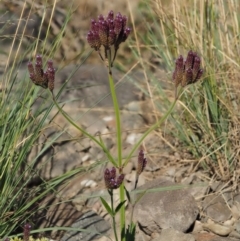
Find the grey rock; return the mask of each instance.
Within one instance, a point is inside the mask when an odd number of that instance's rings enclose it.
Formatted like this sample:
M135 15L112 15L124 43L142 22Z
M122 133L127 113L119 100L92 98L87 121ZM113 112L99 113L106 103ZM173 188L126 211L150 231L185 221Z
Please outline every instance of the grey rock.
M223 197L217 194L212 194L214 195L209 196L204 199L203 205L203 209L207 216L217 222L223 222L227 220L231 217L231 211L226 204L226 203Z
M46 227L50 228L51 227L67 227L69 226L81 217L84 214L80 211L78 211L70 201L64 201L60 198L58 196L57 198L55 193L49 195L43 200L39 204L40 207L45 207L43 208L38 210L38 212L36 216L36 220L34 220L35 225L40 229ZM59 238L63 236L63 231L54 229L53 230L46 233L45 234L49 236L53 239L59 240Z
M66 99L72 100L71 104L75 104L79 107L113 107L110 90L107 69L102 65L87 65L87 64L80 67L74 74L67 84L66 88L61 96L60 100L66 101ZM116 86L116 91L119 103L120 108L132 101L135 101L139 99L138 95L136 93L140 91L136 85L135 86L136 80L136 76L131 75L123 77L123 75L118 70L113 70L113 75ZM66 80L71 72L74 68L74 66L69 66L64 69L58 72L56 78L56 87L60 87ZM139 85L143 78L139 78L137 81Z
M155 188L163 188L163 190L156 190L153 192L149 192L144 195L136 205L134 211L134 219L138 222L140 229L149 235L154 232L159 233L161 232L161 229L173 228L179 231L186 232L194 222L196 219L199 211L196 203L193 197L189 194L187 190L180 189L178 190L170 190L165 188L170 187L174 187L175 184L169 181L162 179L156 179L149 182L138 189L143 190L147 190Z
M66 232L64 236L61 239L61 241L75 241L79 240L86 241L91 241L96 240L107 233L110 228L111 228L108 222L94 212L92 211L88 211L83 215L76 221L73 223L71 227L74 228L79 229L79 231L70 231Z
M169 228L170 229L166 229L162 230L162 232L159 238L151 240L154 241L195 241L195 240L194 236L190 234L186 234L176 230Z
M229 237L232 237L237 239L240 240L240 233L234 230L229 234Z
M235 228L238 233L240 233L240 220L239 220L235 222Z

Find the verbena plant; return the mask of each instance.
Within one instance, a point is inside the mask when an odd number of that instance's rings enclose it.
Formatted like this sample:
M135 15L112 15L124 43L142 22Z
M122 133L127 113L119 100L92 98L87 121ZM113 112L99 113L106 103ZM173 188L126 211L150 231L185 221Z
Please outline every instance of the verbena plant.
M190 50L186 59L181 56L176 60L176 65L173 74L173 80L175 84L175 99L172 104L161 119L159 120L146 131L132 149L124 160L122 156L121 133L122 133L121 124L120 112L113 79L112 69L120 44L126 40L131 31L127 24L127 18L119 13L115 17L113 11L110 11L106 17L100 15L97 20L92 20L91 24L91 28L87 36L87 41L94 50L98 52L100 58L106 65L108 72L108 79L114 108L116 124L116 134L118 153L117 159L113 156L106 147L104 142L101 138L101 136L97 137L93 136L76 124L74 120L60 107L54 94L54 90L55 70L52 61L48 61L46 70L43 69L43 61L41 56L37 54L35 64L30 62L28 65L29 76L33 83L47 89L52 97L54 103L60 112L70 124L80 131L98 145L106 154L108 161L112 163L113 167L104 171L104 176L105 184L110 196L110 206L105 199L101 198L102 203L105 207L112 219L113 228L116 241L119 239L115 217L120 210L120 240L134 240L135 230L135 225L131 220L128 224L128 228L126 228L125 207L126 198L125 191L130 202L131 200L129 193L125 190L123 181L124 179L123 169L127 164L135 151L139 148L143 140L147 137L150 132L159 127L172 111L185 86L195 83L201 78L203 71L200 67L201 61L200 57L195 53ZM142 149L140 149L138 160L138 164L135 187L136 188L139 176L142 172L147 162ZM119 189L120 203L114 206L113 199L113 189ZM117 168L119 174L117 177Z

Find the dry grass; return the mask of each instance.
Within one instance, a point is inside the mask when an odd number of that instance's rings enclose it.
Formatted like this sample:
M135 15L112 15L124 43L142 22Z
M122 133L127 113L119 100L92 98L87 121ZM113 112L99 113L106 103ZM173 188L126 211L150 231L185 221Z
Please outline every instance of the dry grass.
M234 175L239 175L237 170L239 167L239 142L236 140L239 132L239 109L238 105L239 99L239 78L238 74L239 70L239 18L238 13L240 6L239 1L225 1L221 0L211 1L202 1L198 0L192 1L187 0L179 2L175 0L165 2L157 0L151 3L158 20L149 24L153 30L149 34L149 41L147 47L152 46L152 52L154 56L158 52L156 58L161 58L166 61L168 70L172 70L174 64L173 59L181 54L186 55L187 51L191 49L198 52L202 58L202 63L205 70L205 74L201 84L186 90L181 102L181 115L173 117L177 133L177 137L185 143L184 146L196 157L196 165L194 171L201 167L208 170L210 174L216 177L217 179L228 180ZM155 33L160 33L156 40L153 35Z

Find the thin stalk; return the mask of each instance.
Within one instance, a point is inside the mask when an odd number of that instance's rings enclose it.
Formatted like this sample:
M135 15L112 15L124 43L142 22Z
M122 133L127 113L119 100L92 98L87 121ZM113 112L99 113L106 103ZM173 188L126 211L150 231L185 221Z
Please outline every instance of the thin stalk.
M114 232L115 240L118 241L117 230L116 232L116 227L115 212L114 215L112 217L113 224L113 228ZM111 190L109 190L109 192L111 199L111 208L114 212L113 196L113 191Z
M122 152L121 133L121 127L120 114L118 102L115 89L112 73L111 66L112 62L111 61L111 56L108 50L108 74L110 90L114 108L116 123L117 142L118 152L118 167L121 168L122 166ZM124 205L123 205L120 210L120 222L121 236L121 240L124 241L125 241L125 209ZM119 190L120 194L120 202L124 202L125 198L125 193L124 186L122 183Z
M108 73L110 89L112 97L114 108L116 123L117 142L118 152L118 167L120 168L122 165L122 150L121 135L121 131L120 114L119 107L115 90L112 74L112 72L110 72Z
M110 90L113 103L115 115L116 123L117 144L118 150L118 167L121 168L122 164L122 151L121 134L121 126L120 115L119 106L117 98L114 84L111 67L111 61L109 51L108 53L108 58L109 56L108 63L108 74Z

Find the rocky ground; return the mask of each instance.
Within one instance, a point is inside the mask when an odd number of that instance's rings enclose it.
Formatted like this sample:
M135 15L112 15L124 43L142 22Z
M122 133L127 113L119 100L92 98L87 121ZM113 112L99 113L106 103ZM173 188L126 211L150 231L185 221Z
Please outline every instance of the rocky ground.
M193 159L190 154L184 152L179 144L166 130L172 126L168 123L152 133L142 143L148 162L146 169L140 177L138 185L140 189L155 189L155 191L146 194L137 204L134 209L134 220L138 223L137 236L136 240L186 240L206 241L222 240L231 241L240 239L240 195L237 189L230 183L215 181L200 168L194 168L198 161ZM39 140L40 144L32 152L30 158L36 155L44 144L42 140L49 141L54 133L58 133L64 129L63 133L55 141L47 153L39 158L40 178L47 179L55 177L67 171L81 166L86 167L85 173L77 176L64 187L57 196L48 197L45 203L65 201L47 212L40 226L64 225L91 230L91 233L70 231L64 234L61 241L72 240L110 240L95 233L101 233L112 238L111 220L99 201L99 196L108 197L103 181L103 174L104 168L112 166L107 160L104 152L98 146L68 124L54 109L50 116L55 116L43 134L43 138ZM64 109L83 128L95 136L100 134L108 149L113 156L117 155L114 114L108 84L107 73L103 65L82 65L69 81L59 100L59 103L65 102ZM153 109L151 100L143 96L136 84L144 86L143 75L137 72L126 77L114 70L115 79L118 84L117 93L121 109L123 156L126 156L143 133L154 121ZM134 187L137 159L136 151L124 170L126 187L131 193ZM55 92L64 82L74 66L70 66L58 72L56 81L57 85ZM165 73L159 72L159 81L165 90L172 87ZM87 167L95 163L99 165L88 171ZM116 204L120 199L116 190L115 197ZM59 234L52 234L52 238L59 239ZM132 208L128 203L127 216ZM158 113L157 118L161 117L163 113Z

